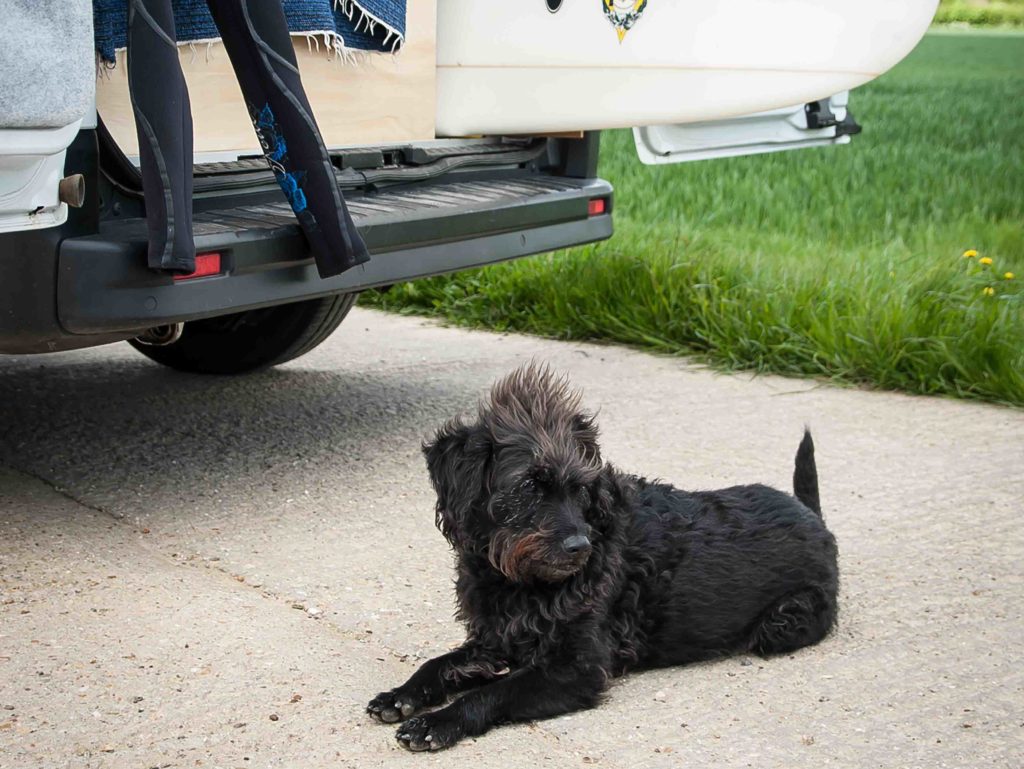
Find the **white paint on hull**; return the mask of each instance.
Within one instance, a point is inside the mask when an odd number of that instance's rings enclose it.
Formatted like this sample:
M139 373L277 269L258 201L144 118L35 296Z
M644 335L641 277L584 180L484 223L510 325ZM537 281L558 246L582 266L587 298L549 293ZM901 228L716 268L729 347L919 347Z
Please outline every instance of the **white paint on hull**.
M911 51L925 33L937 6L937 0L648 0L643 17L621 38L605 16L599 0L571 0L553 15L540 0L518 0L514 3L491 0L438 0L438 133L444 135L563 131L716 120L818 99L862 84L887 71Z

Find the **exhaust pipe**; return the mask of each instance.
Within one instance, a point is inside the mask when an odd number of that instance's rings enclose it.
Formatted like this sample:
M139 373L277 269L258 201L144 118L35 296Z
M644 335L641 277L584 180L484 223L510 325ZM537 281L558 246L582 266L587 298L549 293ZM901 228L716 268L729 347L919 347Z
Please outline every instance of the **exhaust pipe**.
M171 345L180 340L184 329L184 323L176 323L151 328L144 333L136 337L136 341L143 345L149 346L160 347Z
M84 205L86 197L86 189L84 176L80 174L75 174L62 179L58 187L58 196L60 201L73 208L80 208Z

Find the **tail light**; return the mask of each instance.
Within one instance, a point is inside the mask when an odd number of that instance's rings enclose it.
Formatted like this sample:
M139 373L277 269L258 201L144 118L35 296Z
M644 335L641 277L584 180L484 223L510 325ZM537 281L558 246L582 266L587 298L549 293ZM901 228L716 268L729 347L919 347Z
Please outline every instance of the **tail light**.
M197 254L195 262L195 268L194 272L187 274L174 276L174 281L188 280L197 278L213 276L221 273L222 261L220 253L208 253L204 254Z

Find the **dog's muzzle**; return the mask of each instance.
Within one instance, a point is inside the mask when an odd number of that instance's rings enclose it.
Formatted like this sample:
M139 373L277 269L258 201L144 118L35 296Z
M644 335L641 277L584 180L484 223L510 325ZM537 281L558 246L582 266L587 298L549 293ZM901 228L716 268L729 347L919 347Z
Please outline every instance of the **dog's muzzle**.
M517 536L509 532L503 532L492 539L489 557L492 564L511 580L528 582L537 579L550 582L560 582L578 572L586 563L592 552L592 543L586 535L576 534L560 539L545 532L534 532Z

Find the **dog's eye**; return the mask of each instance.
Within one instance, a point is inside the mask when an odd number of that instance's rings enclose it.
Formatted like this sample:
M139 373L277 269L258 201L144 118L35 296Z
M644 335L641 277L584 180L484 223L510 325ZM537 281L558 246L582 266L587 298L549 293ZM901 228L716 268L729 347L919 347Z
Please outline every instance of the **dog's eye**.
M534 469L533 477L538 484L542 486L550 486L554 484L555 480L555 476L553 471L551 468L544 466L539 466Z
M491 514L494 519L504 525L514 525L528 517L531 513L535 506L539 495L535 481L529 477L524 477L512 487L496 493L491 502Z
M497 500L492 512L494 519L504 525L514 525L528 517L531 507L529 498L522 495L510 495Z

